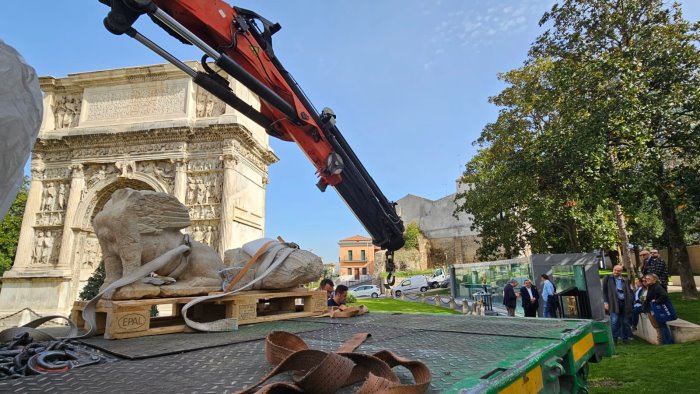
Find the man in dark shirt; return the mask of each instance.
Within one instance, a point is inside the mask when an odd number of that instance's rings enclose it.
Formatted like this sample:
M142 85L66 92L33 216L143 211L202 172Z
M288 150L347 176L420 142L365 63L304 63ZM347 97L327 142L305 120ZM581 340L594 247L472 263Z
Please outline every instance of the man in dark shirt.
M332 295L333 292L334 284L332 280L328 278L324 278L320 283L318 290L321 290L326 291L327 295L327 299L328 299L332 298L333 294Z
M517 297L520 295L516 293L514 289L518 284L517 280L511 279L504 287L503 303L506 307L508 316L515 316L515 312L517 301Z
M652 248L651 254L647 262L647 274L653 274L657 275L660 285L665 289L663 290L668 291L668 271L666 263L660 258L658 250Z
M344 285L338 285L335 290L333 297L328 299L327 306L331 307L336 306L340 306L341 304L345 304L345 299L346 301L348 291L348 287Z

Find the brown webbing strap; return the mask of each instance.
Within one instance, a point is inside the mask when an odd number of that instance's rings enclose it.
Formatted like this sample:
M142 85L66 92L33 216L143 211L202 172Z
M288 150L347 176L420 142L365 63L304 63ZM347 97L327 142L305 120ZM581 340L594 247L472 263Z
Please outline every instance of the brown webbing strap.
M319 317L343 318L358 316L369 312L369 310L366 306L362 305L354 306L350 307L343 305L337 307L332 307L323 314L316 316Z
M231 281L224 290L224 294L230 292L233 288L241 279L255 263L274 241L269 241L263 245L251 258L237 274Z
M237 393L239 394L254 393L280 393L287 392L332 393L345 386L365 380L358 393L367 394L372 393L417 394L424 393L430 385L431 379L430 371L423 363L403 358L389 351L382 351L373 356L359 353L349 353L371 336L367 333L356 334L339 348L337 352L326 352L310 349L302 339L291 333L276 331L270 333L266 339L266 359L276 367L254 385ZM281 382L265 385L255 392L256 388L277 374L293 370L303 376L293 383ZM392 368L398 365L404 366L412 373L415 381L414 385L401 383Z
M358 394L387 393L396 394L419 394L423 393L429 388L432 376L426 365L420 362L401 357L388 350L384 350L374 354L374 356L380 359L392 368L398 365L404 367L409 370L414 378L415 384L412 385L388 380L385 376L370 374L368 378L363 385L358 391Z
M349 353L353 351L357 348L369 338L372 335L368 333L356 333L351 339L347 341L336 350L337 353Z

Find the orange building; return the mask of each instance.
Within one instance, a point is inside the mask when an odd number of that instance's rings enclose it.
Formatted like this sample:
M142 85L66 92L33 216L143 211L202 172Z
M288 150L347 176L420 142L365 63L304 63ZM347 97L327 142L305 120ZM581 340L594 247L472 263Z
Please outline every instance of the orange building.
M339 267L339 275L347 280L363 280L370 279L375 271L375 262L374 257L375 251L379 249L372 244L371 238L356 235L348 238L343 239L338 242L340 248Z

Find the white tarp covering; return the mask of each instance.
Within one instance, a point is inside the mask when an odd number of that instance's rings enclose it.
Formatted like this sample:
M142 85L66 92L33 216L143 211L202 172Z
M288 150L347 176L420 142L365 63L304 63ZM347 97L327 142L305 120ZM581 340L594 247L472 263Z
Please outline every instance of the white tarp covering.
M25 62L21 55L14 49L0 40L0 220L2 219L12 203L23 180L23 170L37 136L41 124L43 112L42 95L35 70Z

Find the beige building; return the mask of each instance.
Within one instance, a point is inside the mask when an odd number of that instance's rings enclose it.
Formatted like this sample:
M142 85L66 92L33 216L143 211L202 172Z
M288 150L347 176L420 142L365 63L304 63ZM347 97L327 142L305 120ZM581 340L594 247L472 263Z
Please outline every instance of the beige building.
M2 278L3 285L0 294L0 317L28 307L40 314L68 313L81 288L101 261L100 249L90 222L115 190L126 187L171 193L189 208L192 226L186 230L194 239L211 245L221 253L264 235L265 197L269 166L279 160L268 145L268 136L263 129L197 86L182 72L169 64L72 74L64 78L44 77L39 80L44 94L44 119L31 159L31 183L14 265ZM235 93L252 105L259 107L258 98L234 80L229 80ZM201 70L201 65L192 61L191 67Z
M351 237L340 240L338 243L340 249L339 268L339 275L342 280L363 280L368 279L374 275L375 271L375 251L380 249L373 245L371 238L356 235Z
M436 200L432 200L409 194L397 201L397 211L406 226L412 222L417 224L426 241L419 246L420 251L398 251L394 258L398 265L403 263L408 265L406 269L424 269L455 264L469 263L478 261L476 255L478 244L479 232L471 229L473 219L461 211L455 218L454 213L457 206L455 199L457 194L462 191L468 186L457 183L457 192Z

